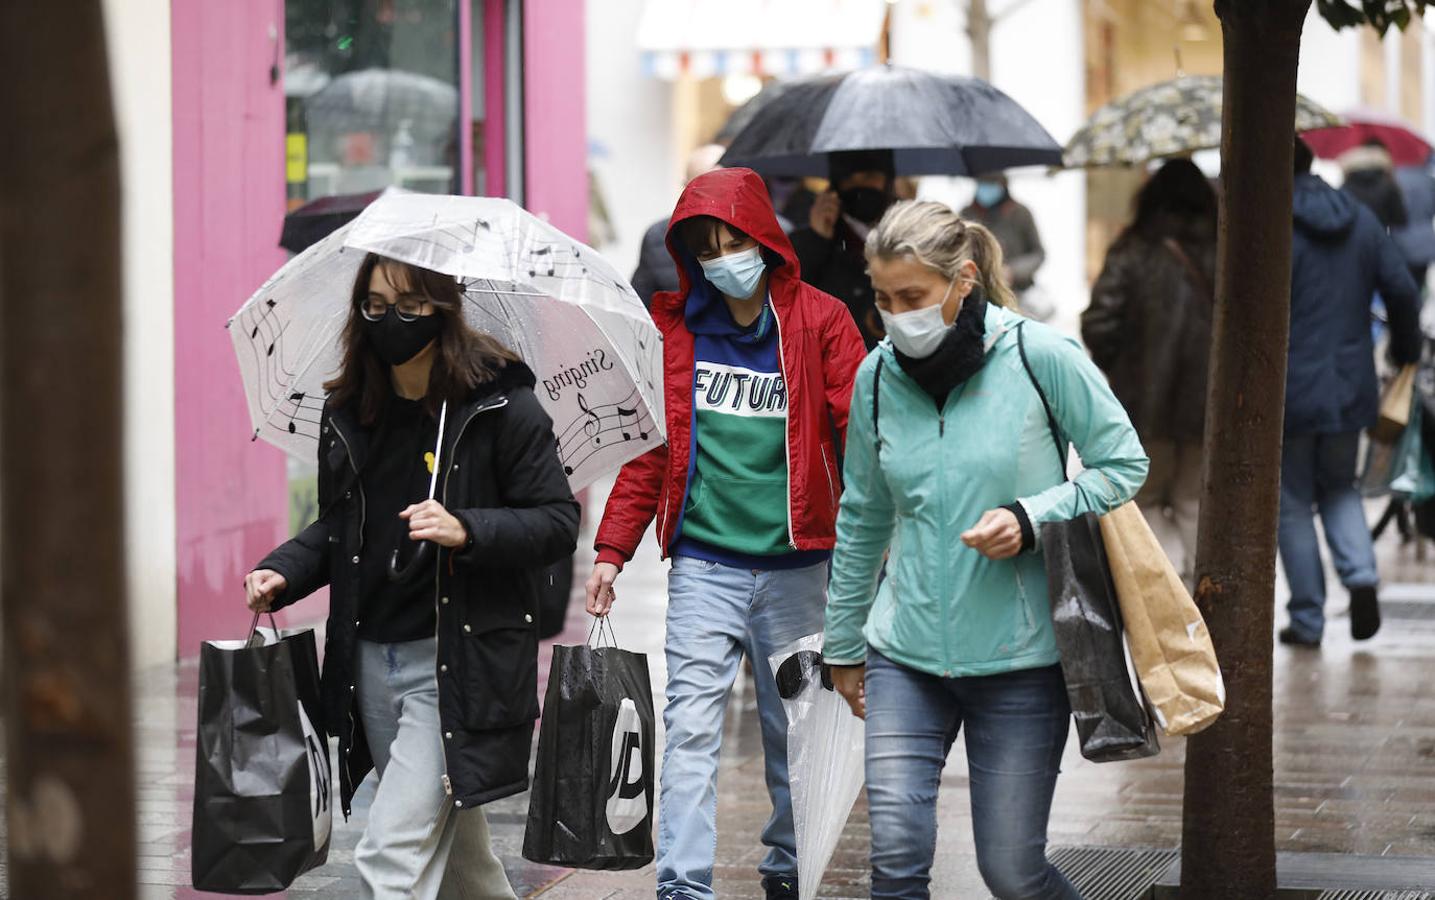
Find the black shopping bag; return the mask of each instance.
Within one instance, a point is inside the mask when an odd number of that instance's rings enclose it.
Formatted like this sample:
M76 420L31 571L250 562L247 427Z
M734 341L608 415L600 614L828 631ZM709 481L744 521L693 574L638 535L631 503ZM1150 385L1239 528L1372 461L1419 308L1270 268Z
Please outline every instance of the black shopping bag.
M609 646L555 646L545 700L522 856L531 861L587 869L617 870L643 867L654 859L652 831L656 775L654 767L654 711L646 656Z
M252 629L249 641L208 641L201 648L195 785L192 830L192 883L199 890L243 894L264 894L286 889L299 875L326 862L332 825L331 798L332 779L327 737L319 723L319 672L313 630L285 634L273 629Z
M1126 656L1121 615L1097 516L1091 512L1070 520L1043 524L1041 533L1055 637L1061 656L1061 665L1083 755L1096 763L1141 758L1159 753L1156 728L1148 710L1133 687Z

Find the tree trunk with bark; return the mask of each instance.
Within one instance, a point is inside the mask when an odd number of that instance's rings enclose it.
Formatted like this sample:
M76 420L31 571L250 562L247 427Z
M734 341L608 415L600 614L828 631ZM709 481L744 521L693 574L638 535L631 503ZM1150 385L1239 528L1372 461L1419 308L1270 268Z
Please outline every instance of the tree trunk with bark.
M1290 301L1294 113L1300 36L1310 0L1216 0L1224 36L1224 89L1221 208L1216 301L1207 420L1205 471L1197 554L1198 602L1207 620L1229 692L1225 713L1214 727L1191 738L1187 745L1181 896L1187 900L1272 900L1276 895L1273 794L1272 677L1276 543Z
M5 111L5 137L0 142L0 354L5 382L0 390L0 475L3 479L3 693L6 746L10 893L22 898L134 898L136 889L134 782L122 522L122 410L119 170L100 0L0 3L0 107Z

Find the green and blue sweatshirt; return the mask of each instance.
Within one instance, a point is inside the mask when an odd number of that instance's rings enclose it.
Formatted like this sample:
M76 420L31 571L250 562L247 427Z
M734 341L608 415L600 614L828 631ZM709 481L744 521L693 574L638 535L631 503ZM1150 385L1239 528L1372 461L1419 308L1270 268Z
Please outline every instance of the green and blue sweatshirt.
M689 463L689 485L673 553L740 568L759 569L787 569L816 564L829 558L826 551L797 552L792 548L788 520L788 469L786 456L788 397L782 370L776 318L768 301L751 326L738 326L721 295L700 278L689 296L686 320L695 340L692 452Z

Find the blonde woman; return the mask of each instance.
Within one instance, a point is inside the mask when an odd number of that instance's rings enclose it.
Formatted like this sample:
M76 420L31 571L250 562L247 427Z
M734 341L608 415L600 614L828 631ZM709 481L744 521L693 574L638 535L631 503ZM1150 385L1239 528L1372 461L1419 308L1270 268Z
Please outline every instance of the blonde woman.
M891 208L867 240L866 253L879 311L888 335L858 370L852 401L842 496L826 617L825 655L838 689L867 724L866 769L872 832L872 898L927 898L936 838L936 795L947 753L960 730L965 732L970 772L973 829L980 872L999 900L1080 900L1075 888L1045 858L1047 819L1069 724L1069 707L1052 628L1039 540L1041 525L1091 511L1102 513L1132 498L1146 476L1148 460L1120 403L1078 344L1010 311L1014 301L1002 278L1002 252L990 232L934 202L902 202ZM1062 434L1076 446L1087 469L1068 482L1033 377L1040 382ZM878 581L888 550L887 577Z

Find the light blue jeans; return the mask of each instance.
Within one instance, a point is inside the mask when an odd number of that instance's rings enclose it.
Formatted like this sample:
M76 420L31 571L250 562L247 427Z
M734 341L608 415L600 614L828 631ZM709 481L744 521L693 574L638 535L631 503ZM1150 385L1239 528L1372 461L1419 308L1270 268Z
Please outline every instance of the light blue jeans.
M365 900L516 900L501 863L491 849L487 821L481 808L457 811L442 782L445 773L436 679L436 638L399 643L357 642L356 657L358 708L380 783L368 815L367 825L353 855Z
M762 875L796 877L796 850L786 760L787 718L767 659L791 641L822 630L828 563L792 570L751 571L681 556L675 558L669 576L666 645L668 676L664 717L666 740L660 784L657 860L657 896L663 900L675 898L711 899L716 841L716 785L726 703L744 652L752 661L766 765L766 783L774 811L761 836L769 851L759 868Z
M942 770L958 731L965 729L970 781L972 825L979 870L989 890L1000 900L1081 900L1079 893L1045 857L1049 812L1070 725L1070 709L1059 665L984 677L943 678L905 667L869 649L865 675L866 705L866 776L871 829L872 899L927 900L937 837L937 799Z
M1279 550L1291 592L1288 607L1292 628L1303 638L1312 641L1321 639L1325 622L1326 582L1313 517L1318 510L1341 584L1348 588L1373 587L1379 582L1372 540L1356 485L1359 438L1358 432L1330 435L1286 435L1283 444L1279 528Z

